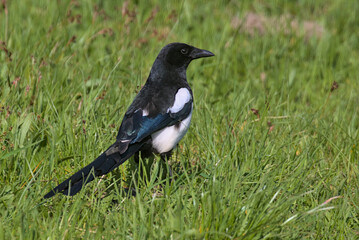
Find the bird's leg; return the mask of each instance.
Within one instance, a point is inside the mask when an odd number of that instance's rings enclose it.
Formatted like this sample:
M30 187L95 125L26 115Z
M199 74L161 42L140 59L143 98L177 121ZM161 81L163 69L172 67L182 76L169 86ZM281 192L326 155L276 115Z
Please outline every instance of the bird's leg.
M134 155L134 162L137 164L139 164L140 154L140 152L136 152Z
M172 154L172 151L168 151L170 152L162 153L160 155L161 159L166 163L167 163L169 171L170 180L172 180L173 175L172 171L171 166L168 165L168 161L170 158Z

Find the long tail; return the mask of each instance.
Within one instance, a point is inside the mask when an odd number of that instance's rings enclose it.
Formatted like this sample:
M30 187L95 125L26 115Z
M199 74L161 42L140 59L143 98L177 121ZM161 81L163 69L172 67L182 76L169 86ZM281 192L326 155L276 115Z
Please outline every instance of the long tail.
M79 192L83 186L90 182L94 180L95 177L105 175L119 166L123 163L135 153L140 149L143 144L139 143L131 144L126 151L122 154L115 150L116 148L115 144L111 145L107 150L91 163L82 169L77 172L66 180L60 184L51 191L44 196L45 199L49 198L53 196L57 193L61 193L72 196ZM109 156L106 152L112 152Z

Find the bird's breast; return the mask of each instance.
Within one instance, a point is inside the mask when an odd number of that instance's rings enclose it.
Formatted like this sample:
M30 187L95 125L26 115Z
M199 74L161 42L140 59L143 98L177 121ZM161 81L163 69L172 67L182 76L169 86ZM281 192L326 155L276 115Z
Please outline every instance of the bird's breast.
M169 126L158 131L153 133L151 136L152 140L152 148L153 148L159 153L165 153L170 151L174 148L187 132L190 125L192 114L192 109L190 113L184 120L178 122L177 124L170 126Z

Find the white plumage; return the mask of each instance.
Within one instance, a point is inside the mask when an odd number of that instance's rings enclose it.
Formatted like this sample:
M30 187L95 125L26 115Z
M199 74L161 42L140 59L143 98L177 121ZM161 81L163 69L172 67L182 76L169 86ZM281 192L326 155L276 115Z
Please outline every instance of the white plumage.
M191 111L187 118L183 120L177 125L170 126L156 132L151 135L152 139L152 147L159 153L165 153L171 151L183 137L186 133L190 125L192 114L193 104L191 107ZM185 105L187 103L191 100L192 96L187 88L182 88L178 90L178 91L175 97L175 101L172 107L167 110L173 113L175 113L180 111Z
M177 92L175 96L175 100L173 106L166 111L169 112L176 113L178 112L183 108L186 103L190 101L192 97L188 89L186 88L180 88Z

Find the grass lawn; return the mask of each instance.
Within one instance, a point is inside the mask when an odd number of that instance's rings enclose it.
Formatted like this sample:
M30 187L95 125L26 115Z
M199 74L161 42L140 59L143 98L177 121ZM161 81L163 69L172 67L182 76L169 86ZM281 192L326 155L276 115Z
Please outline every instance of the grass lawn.
M343 0L293 1L122 1L66 0L12 1L2 0L0 6L0 239L278 239L359 239L359 233L359 25L359 2ZM114 141L124 113L147 78L153 61L162 47L171 42L184 42L215 53L215 57L193 62L188 69L187 78L193 90L195 102L191 128L179 145L169 165L174 169L175 181L169 182L166 167L159 159L145 160L138 165L132 159L113 172L89 184L75 197L67 197L60 194L44 202L41 196L93 160ZM136 197L128 197L123 188L136 188Z

